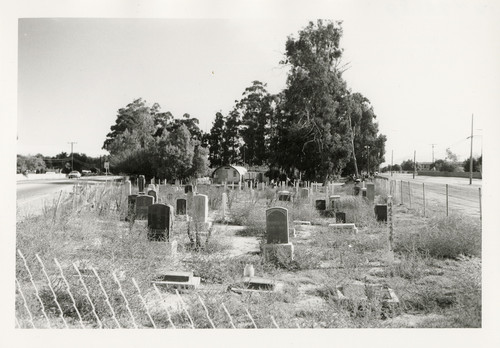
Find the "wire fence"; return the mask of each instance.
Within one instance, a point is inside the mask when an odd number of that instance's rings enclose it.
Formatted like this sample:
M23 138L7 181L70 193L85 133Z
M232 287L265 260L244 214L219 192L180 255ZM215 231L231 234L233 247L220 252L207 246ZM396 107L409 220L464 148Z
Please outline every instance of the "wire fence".
M183 293L176 289L165 290L152 283L127 277L117 271L99 270L90 265L67 261L61 262L55 258L51 261L44 260L37 254L25 257L21 250L17 250L17 261L19 266L16 271L15 327L25 329L78 329L148 328L153 329L275 328L291 326L289 320L280 325L280 318L269 314L261 313L251 313L244 303L229 301L225 303L215 296L214 290L205 292L191 292ZM296 329L301 327L296 322Z
M379 188L379 192L388 195L392 195L393 199L396 204L401 204L420 212L424 216L429 216L437 214L444 214L447 216L451 214L463 214L482 219L482 205L481 207L482 195L481 188L445 184L416 182L377 177L374 181Z

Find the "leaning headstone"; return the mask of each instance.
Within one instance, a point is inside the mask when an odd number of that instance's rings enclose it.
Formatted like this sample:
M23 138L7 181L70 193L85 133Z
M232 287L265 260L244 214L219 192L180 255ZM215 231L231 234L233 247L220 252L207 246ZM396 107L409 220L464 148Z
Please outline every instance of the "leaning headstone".
M140 192L144 192L145 186L145 176L143 175L139 175L138 180L138 191Z
M145 195L138 195L136 199L136 209L135 219L138 220L146 220L148 216L148 209L150 205L154 204L154 198L153 196Z
M172 232L173 220L172 216L173 208L172 206L164 204L153 204L148 207L148 241L169 241L169 237L171 232Z
M267 239L263 249L264 253L264 257L266 261L276 260L277 255L282 255L289 260L293 260L293 245L289 241L289 231L288 212L287 208L277 207L266 209L266 231Z
M322 211L326 210L326 200L322 199L320 199L315 201L315 205L316 209Z
M154 198L154 203L157 203L158 201L157 192L155 190L151 190L151 188L147 193L147 195L153 196Z
M375 194L375 184L371 183L367 183L366 186L366 196L369 202L372 203L374 202Z
M187 203L186 199L182 198L178 198L176 202L176 215L186 215L187 213Z

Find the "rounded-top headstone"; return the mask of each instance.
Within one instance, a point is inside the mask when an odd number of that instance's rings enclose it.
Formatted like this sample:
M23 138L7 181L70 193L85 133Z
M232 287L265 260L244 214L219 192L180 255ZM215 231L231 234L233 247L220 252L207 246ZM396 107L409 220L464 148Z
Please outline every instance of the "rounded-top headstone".
M288 217L288 211L286 208L278 207L274 207L266 210L266 224L267 244L285 244L289 242Z

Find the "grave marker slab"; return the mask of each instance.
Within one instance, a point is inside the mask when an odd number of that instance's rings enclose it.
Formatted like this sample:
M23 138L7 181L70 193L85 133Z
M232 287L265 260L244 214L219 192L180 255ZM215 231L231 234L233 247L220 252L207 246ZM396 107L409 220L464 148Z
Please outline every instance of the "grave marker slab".
M150 189L149 191L148 189L147 195L149 195L153 197L154 197L154 203L157 203L158 201L157 192L154 190Z
M153 204L148 207L148 241L169 241L169 235L172 230L173 222L172 211L173 213L173 207L169 205L163 204Z
M154 197L147 195L138 195L136 199L136 209L135 219L138 220L146 220L148 216L148 209L150 205L154 204Z
M140 192L144 192L145 188L145 181L146 183L145 176L143 175L139 175L138 180L138 191Z
M208 222L208 196L206 195L198 194L193 197L194 204L193 215L193 220L197 223L204 223Z
M281 201L291 201L291 193L288 191L279 191L278 194L278 200Z
M366 186L366 196L369 202L372 203L374 202L375 194L375 184L373 183L367 183Z
M130 195L132 194L132 185L130 180L126 180L124 183L124 191L125 195L129 196Z
M338 223L346 223L346 213L344 212L338 212L338 210L335 214L337 224Z
M309 199L309 189L307 188L301 188L300 191L300 198L303 199Z
M382 222L387 222L388 208L388 206L384 204L382 205L375 205L374 209L377 221Z
M273 208L266 209L266 224L267 244L282 244L289 243L288 224L288 211L286 208L277 207Z
M186 215L187 213L187 203L186 199L182 198L178 198L176 204L176 215Z
M326 200L322 199L320 199L315 201L315 205L316 209L322 211L326 210Z
M128 216L129 218L133 218L135 216L136 204L136 198L139 196L136 194L132 194L128 196Z
M184 189L185 189L185 192L186 194L190 192L192 193L193 191L193 186L191 185L186 185Z

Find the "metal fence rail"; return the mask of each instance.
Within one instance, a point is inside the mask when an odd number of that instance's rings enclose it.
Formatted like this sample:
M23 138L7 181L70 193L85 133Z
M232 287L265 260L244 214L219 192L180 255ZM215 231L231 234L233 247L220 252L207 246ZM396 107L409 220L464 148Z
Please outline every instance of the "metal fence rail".
M464 186L433 183L423 183L411 181L395 180L388 178L376 177L375 182L379 193L392 196L394 203L404 205L421 212L422 215L427 216L435 214L446 214L447 216L455 213L464 214L482 219L481 194L481 188L477 188Z

